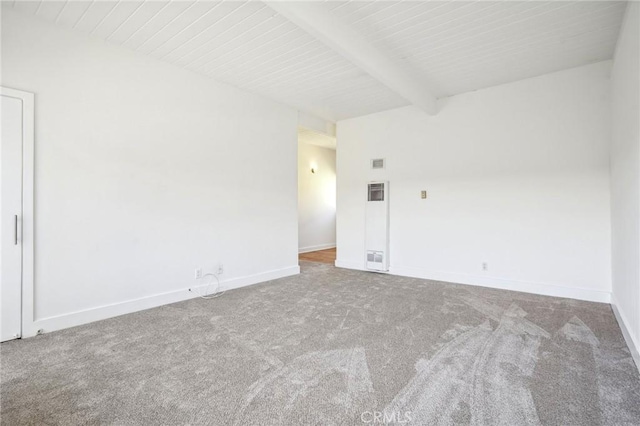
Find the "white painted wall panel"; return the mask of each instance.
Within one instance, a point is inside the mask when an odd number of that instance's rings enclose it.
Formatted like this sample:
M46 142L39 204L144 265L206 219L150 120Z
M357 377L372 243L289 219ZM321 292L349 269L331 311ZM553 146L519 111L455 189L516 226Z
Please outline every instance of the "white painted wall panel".
M223 283L253 277L272 277L297 270L297 112L293 109L156 60L10 10L2 10L2 84L36 93L35 224L36 245L35 294L36 319L62 327L99 316L94 311L122 312L134 307L147 306L146 299L169 301L190 297L186 289L194 285L194 268L212 269L219 263L224 263Z
M631 340L630 345L635 347L636 360L640 369L640 169L640 4L634 2L629 4L614 60L612 75L612 88L613 135L611 159L612 249L613 263L613 301L630 335Z
M442 100L439 114L430 118L413 106L338 122L337 131L338 216L337 227L338 265L361 268L364 239L365 186L367 181L388 180L392 189L390 212L391 273L603 301L608 301L611 290L610 221L609 204L609 150L610 136L609 83L610 61L591 65L453 97ZM370 170L370 158L386 158L385 170ZM421 189L429 191L427 200L420 199ZM488 263L488 271L481 269L484 262Z

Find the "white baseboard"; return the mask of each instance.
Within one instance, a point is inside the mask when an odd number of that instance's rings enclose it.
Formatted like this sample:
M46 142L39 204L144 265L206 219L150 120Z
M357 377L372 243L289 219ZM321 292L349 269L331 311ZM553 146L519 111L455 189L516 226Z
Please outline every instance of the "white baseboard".
M197 287L189 287L174 291L122 302L46 318L38 319L30 324L25 324L22 337L31 337L37 335L39 329L48 332L76 326L165 305L199 297L197 293L189 291L190 288L203 288L207 286L199 286ZM229 279L220 283L220 290L230 290L301 273L298 265L253 275Z
M636 365L640 373L640 342L635 341L629 329L627 320L623 313L618 309L616 298L612 296L611 304L614 314L622 332L622 333Z
M579 288L561 286L552 284L514 280L496 277L440 271L434 271L411 267L396 266L390 268L390 273L397 275L441 281L453 283L464 284L536 294L604 303L610 303L611 292Z
M335 262L335 266L341 268L350 269L361 270L365 270L364 263L364 261L360 262L348 261L338 260L338 258Z
M334 248L336 247L336 243L326 243L328 244L323 244L311 246L303 247L299 248L299 255L300 253L304 253L322 250Z
M559 297L605 303L610 303L611 295L609 292L587 289L560 286L551 284L512 280L502 278L450 272L442 271L435 271L412 267L400 266L391 266L389 270L389 274L447 282L451 283L473 285L515 291ZM352 261L336 260L335 266L349 269L364 270L364 262L356 262Z

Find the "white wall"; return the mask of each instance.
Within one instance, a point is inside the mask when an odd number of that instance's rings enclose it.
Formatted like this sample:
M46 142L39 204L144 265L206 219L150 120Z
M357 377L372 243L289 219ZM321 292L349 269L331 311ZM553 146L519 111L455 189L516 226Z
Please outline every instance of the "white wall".
M193 296L187 289L194 285L194 268L201 267L210 272L219 262L224 264L223 280L228 288L297 273L297 111L172 66L8 10L2 10L2 85L36 93L35 307L36 327L50 330Z
M407 107L339 122L337 132L337 219L338 266L360 269L364 266L364 215L366 182L372 180L390 180L390 273L607 302L611 289L609 181L610 110L609 99L611 61L591 65L461 95L442 100L437 116L429 117L416 107ZM370 170L370 158L387 158L386 170ZM423 189L429 191L426 201L419 198ZM482 271L482 262L488 262L488 271Z
M630 346L635 348L636 361L640 367L640 292L640 110L639 106L640 90L640 29L640 5L636 2L629 2L613 62L612 79L613 138L612 144L611 167L612 242L613 294L612 301L621 322Z
M305 252L335 247L336 243L336 154L334 150L300 142L298 150L298 218L299 252ZM316 173L311 173L311 166L316 167Z

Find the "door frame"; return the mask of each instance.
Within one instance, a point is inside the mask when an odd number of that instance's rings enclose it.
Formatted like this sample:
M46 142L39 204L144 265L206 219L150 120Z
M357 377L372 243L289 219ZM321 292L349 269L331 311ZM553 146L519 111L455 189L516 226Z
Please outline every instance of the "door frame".
M22 128L23 132L22 149L22 207L20 229L22 256L21 281L21 338L37 335L37 330L34 324L34 233L34 172L35 112L34 108L36 96L32 93L0 86L0 95L22 100Z

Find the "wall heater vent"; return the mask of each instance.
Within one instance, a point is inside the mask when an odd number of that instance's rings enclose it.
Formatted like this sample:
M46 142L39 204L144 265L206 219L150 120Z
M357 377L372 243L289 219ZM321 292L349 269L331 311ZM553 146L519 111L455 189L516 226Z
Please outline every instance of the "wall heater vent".
M366 241L365 242L365 265L367 270L385 272L389 270L389 182L370 182L367 187L366 217L365 224Z
M371 168L374 169L384 169L385 165L385 160L383 159L372 159L371 162Z

